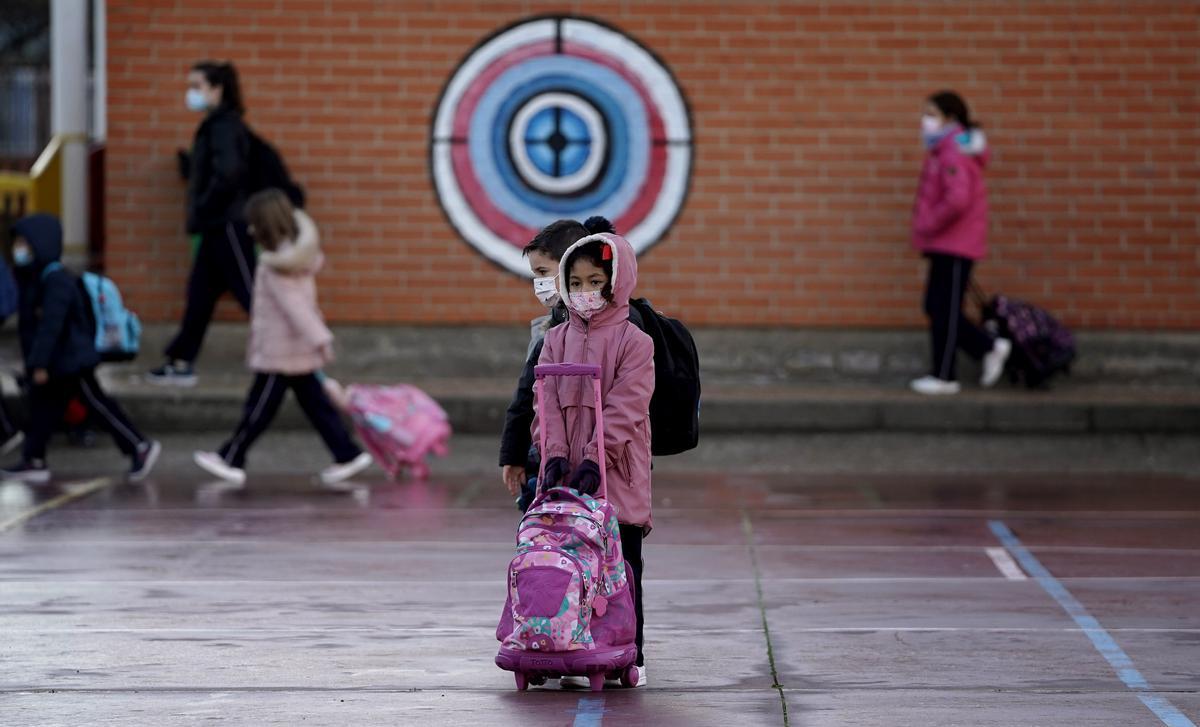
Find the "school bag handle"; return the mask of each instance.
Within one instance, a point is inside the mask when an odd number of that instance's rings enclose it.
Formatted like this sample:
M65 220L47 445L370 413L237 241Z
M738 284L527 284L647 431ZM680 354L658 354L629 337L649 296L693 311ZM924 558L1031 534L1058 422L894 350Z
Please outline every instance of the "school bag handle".
M600 484L597 496L601 498L607 498L606 470L606 459L601 389L601 369L599 365L582 363L560 363L556 364L540 364L535 366L535 391L540 421L539 432L540 459L538 483L538 493L542 492L546 463L546 416L543 393L544 379L551 377L589 377L592 381L595 400L595 414L596 420L595 435L597 440L598 464L600 475Z

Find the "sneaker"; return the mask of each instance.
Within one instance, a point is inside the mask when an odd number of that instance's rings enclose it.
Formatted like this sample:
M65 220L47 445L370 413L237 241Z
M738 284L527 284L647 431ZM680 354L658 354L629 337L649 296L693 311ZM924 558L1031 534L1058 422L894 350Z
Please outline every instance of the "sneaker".
M995 385L1002 375L1012 350L1012 344L1007 338L996 338L992 350L983 357L983 371L980 382L982 387L989 388Z
M148 441L138 445L137 450L132 459L132 465L128 477L129 482L135 483L140 482L148 477L157 462L162 450L161 442L155 441Z
M145 376L146 380L157 385L187 387L196 386L197 380L193 365L187 362L177 361L173 362L168 361L159 367L148 372Z
M373 464L373 459L369 453L364 452L348 462L333 465L322 470L319 476L321 483L325 485L334 485L352 478L365 470Z
M576 675L572 676L560 676L559 683L560 688L569 689L590 689L590 679L586 676L581 676Z
M245 484L246 474L243 469L228 465L220 455L214 452L196 451L193 455L193 459L196 464L210 474L228 482L239 485Z
M928 395L949 395L958 394L962 388L957 381L948 381L929 375L912 381L910 384L912 390L918 393Z
M51 478L51 474L46 465L44 460L24 460L17 465L0 470L0 479L31 484L47 484Z
M24 433L21 431L17 431L8 438L0 447L0 456L6 456L12 452L18 447L24 443L25 437Z

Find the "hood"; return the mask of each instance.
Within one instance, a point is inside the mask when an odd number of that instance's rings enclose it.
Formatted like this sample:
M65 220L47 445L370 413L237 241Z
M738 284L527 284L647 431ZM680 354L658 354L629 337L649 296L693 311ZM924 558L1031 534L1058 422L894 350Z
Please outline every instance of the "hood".
M960 153L973 159L982 167L986 167L990 157L990 151L984 132L978 128L971 128L954 135L954 139Z
M560 263L559 280L559 291L563 302L569 301L569 273L565 266L571 255L577 248L597 240L607 243L613 252L613 274L610 282L614 301L606 308L591 319L590 325L602 325L614 321L625 321L628 317L629 301L637 284L637 267L636 254L630 243L623 237L610 233L598 233L583 238L574 243L564 254ZM571 311L570 320L582 323L582 319Z
M293 212L298 229L296 240L282 242L275 251L263 251L258 258L260 262L283 273L315 273L320 266L321 256L319 241L319 233L314 222L304 211L298 209Z
M63 251L61 223L55 215L40 213L23 217L14 224L12 230L14 236L18 235L25 238L32 248L34 255L33 269L38 272L51 263L60 260Z

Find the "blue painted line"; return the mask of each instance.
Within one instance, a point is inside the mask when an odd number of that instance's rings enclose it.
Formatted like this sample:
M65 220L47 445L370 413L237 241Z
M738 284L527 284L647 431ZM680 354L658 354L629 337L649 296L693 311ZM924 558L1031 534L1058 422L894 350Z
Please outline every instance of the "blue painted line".
M601 727L605 710L604 705L605 701L603 697L581 697L578 702L573 727Z
M1089 639L1097 650L1112 666L1123 683L1134 692L1146 692L1151 690L1150 684L1134 665L1131 659L1092 615L1086 609L1040 562L1021 542L1002 521L989 521L990 530L1025 570L1071 617ZM1194 723L1162 695L1141 693L1138 698L1168 727L1197 727Z

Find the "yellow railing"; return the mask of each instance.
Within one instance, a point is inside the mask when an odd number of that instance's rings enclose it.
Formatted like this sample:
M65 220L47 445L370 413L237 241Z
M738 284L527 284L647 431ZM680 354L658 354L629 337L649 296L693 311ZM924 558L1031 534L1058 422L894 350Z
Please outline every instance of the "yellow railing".
M27 214L35 212L43 212L62 216L62 150L70 142L87 142L87 136L83 134L60 134L54 136L35 161L29 173L0 172L0 214Z

